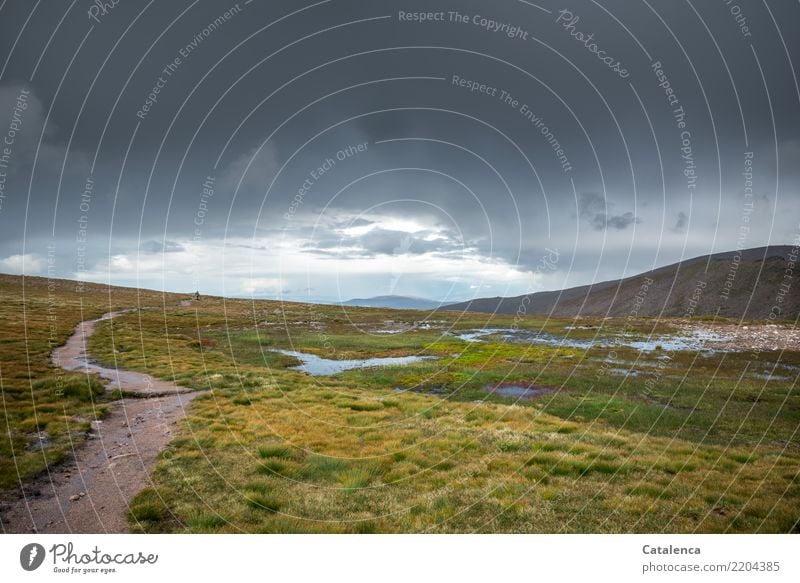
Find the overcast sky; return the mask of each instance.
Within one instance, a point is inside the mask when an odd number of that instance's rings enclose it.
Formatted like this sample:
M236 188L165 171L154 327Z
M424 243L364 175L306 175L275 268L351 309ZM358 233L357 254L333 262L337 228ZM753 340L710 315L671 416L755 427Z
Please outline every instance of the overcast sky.
M0 3L0 254L0 272L55 276L178 291L325 301L393 294L452 300L525 293L617 278L706 253L792 242L800 231L800 94L794 64L800 62L800 4L794 2L641 0L534 2L511 0L383 1L121 2L106 11L86 0L47 2L8 0ZM559 261L541 268L555 250Z

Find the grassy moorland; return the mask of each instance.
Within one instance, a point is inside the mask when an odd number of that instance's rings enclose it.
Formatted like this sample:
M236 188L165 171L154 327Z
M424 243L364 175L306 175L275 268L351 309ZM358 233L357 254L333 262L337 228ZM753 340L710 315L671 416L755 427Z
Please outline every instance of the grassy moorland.
M103 393L103 386L95 378L79 373L69 373L53 365L50 360L52 350L65 342L80 321L97 317L110 310L139 305L157 307L168 301L176 302L175 297L154 292L85 284L81 292L75 282L31 277L23 279L15 276L0 275L0 410L0 491L12 489L49 466L62 460L83 442L92 420L103 417L107 409L109 397Z
M98 327L88 349L95 359L162 377L199 390L178 435L161 455L153 485L136 496L129 513L133 529L151 532L797 532L800 515L800 396L795 385L800 358L796 353L704 353L659 349L641 353L620 343L675 332L675 322L580 320L578 329L568 329L574 322L439 312L421 326L419 312L204 298L190 306L180 306L181 296L99 286L77 293L75 283L26 278L0 277L0 380L4 439L0 443L0 488L7 490L67 456L84 439L91 419L101 416L113 398L92 378L59 370L48 361L51 350L66 340L76 323L114 309L140 307ZM296 350L331 359L424 355L438 358L405 366L352 370L333 376L311 376L289 369L299 361L272 349ZM468 343L447 331L510 327L559 335L578 341L604 337L609 346L592 348L511 342L499 333ZM511 384L545 388L535 399L517 400L486 390Z
M800 515L800 398L795 383L800 357L793 353L704 353L658 349L644 353L614 342L675 332L675 324L644 319L634 322L581 320L579 329L567 330L572 322L522 318L437 313L430 325L391 335L387 330L414 326L421 313L207 298L188 306L133 312L99 326L89 348L97 359L164 377L206 392L195 399L178 438L164 451L151 487L136 497L129 514L135 530L157 532L797 532ZM333 376L310 376L290 369L297 361L272 349L297 350L333 359L425 354L439 359L405 366L353 370ZM510 342L495 334L471 344L443 332L489 326L545 331L583 341L597 336L610 339L611 347L586 348ZM536 399L516 400L487 392L487 388L512 383L546 388Z

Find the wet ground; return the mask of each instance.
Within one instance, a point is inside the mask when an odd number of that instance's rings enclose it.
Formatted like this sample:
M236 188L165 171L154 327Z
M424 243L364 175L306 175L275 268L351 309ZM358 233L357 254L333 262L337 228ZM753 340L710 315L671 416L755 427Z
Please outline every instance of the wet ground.
M673 351L690 350L713 350L728 340L724 335L704 330L696 330L679 335L663 336L654 337L644 340L622 335L610 337L591 339L575 339L554 334L519 329L505 328L483 328L468 331L452 333L458 338L467 342L484 342L494 337L506 342L540 344L584 349L623 346L646 352L657 350Z
M302 364L288 368L316 376L334 375L349 370L364 368L399 366L430 360L437 360L432 356L412 356L342 360L326 359L313 354L286 350L273 350L279 353L297 358Z
M91 361L87 355L86 348L86 342L93 333L97 322L112 319L122 314L122 312L104 314L101 318L83 322L77 326L73 334L64 345L54 350L53 355L53 363L69 371L82 371L96 374L108 382L107 388L112 390L117 389L142 396L149 396L153 397L192 392L169 381L164 381L145 374L114 368L105 367Z
M169 382L156 379L145 374L106 368L89 362L86 353L86 342L93 332L96 322L117 316L113 313L96 320L80 323L65 345L54 351L53 360L68 370L98 374L109 382L109 386L137 396L113 402L111 412L101 420L94 420L86 443L73 451L73 459L49 469L23 488L20 498L5 508L0 519L3 533L119 533L128 531L127 513L130 502L137 493L150 485L150 474L159 453L172 438L177 423L185 414L185 408L197 394Z
M505 397L520 399L531 399L555 393L557 389L532 385L528 386L515 384L501 384L497 385L490 385L485 388L489 393Z

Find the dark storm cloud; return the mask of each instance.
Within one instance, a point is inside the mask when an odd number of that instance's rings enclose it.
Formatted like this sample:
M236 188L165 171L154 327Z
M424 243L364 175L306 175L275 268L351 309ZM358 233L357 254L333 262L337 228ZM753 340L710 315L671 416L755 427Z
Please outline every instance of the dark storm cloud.
M749 243L785 242L794 237L800 180L800 101L790 63L800 61L800 43L788 25L800 19L800 4L741 5L747 32L725 3L627 2L576 2L567 7L578 19L570 27L556 21L561 6L541 1L542 10L520 1L360 1L299 4L289 0L239 5L201 2L120 3L96 21L88 19L85 6L43 4L5 3L0 11L0 55L9 58L0 78L0 137L5 136L20 91L31 92L0 199L0 259L15 267L23 256L43 258L47 244L55 241L60 275L127 264L138 255L168 252L173 265L190 253L209 253L227 240L232 247L255 252L296 249L380 261L397 256L449 256L466 250L486 261L532 271L548 247L562 251L560 273L579 283L736 246L742 211L746 152L751 152L755 207ZM400 22L399 12L459 11L468 22ZM630 75L622 79L576 35L592 34L595 45L622 63ZM378 217L415 221L419 230L403 231ZM376 228L343 236L342 229L372 225ZM88 249L79 259L79 236L85 230ZM492 31L487 20L509 27ZM510 39L510 26L522 31Z
M634 216L632 212L626 212L616 215L609 212L614 205L606 200L603 196L597 193L582 193L578 204L580 217L596 230L602 230L609 227L619 230L624 229L633 224L640 223L640 219Z

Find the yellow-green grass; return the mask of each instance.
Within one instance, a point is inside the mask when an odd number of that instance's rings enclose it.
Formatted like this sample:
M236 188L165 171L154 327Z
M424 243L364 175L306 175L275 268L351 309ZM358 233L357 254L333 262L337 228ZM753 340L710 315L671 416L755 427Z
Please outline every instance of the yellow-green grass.
M107 410L107 400L101 383L96 379L80 373L69 373L53 365L50 360L52 350L65 342L79 321L97 317L111 310L140 305L156 307L163 304L164 298L174 301L174 296L145 291L88 284L82 284L83 290L74 282L33 277L24 278L0 274L0 440L0 491L13 489L47 467L62 460L82 443L92 420L103 416Z
M110 353L110 324L101 325L91 346L100 357L210 391L196 399L180 435L163 455L155 475L155 487L133 502L131 515L135 528L146 531L249 532L785 532L797 529L800 488L795 394L790 383L768 383L758 404L748 397L758 385L730 383L737 373L731 367L715 377L719 364L698 363L699 378L679 386L668 379L681 373L683 355L675 354L656 388L646 392L631 379L622 384L596 376L599 362L570 350L538 347L522 357L519 345L485 343L468 347L463 365L459 360L373 371L355 371L332 377L311 377L285 369L286 363L261 348L282 343L286 331L253 330L249 303L212 300L185 311L131 314L114 321L114 336L127 350ZM479 402L391 390L392 382L430 377L443 368L457 380L459 375L498 380L512 364L564 384L555 396L515 405L511 401ZM296 349L313 351L314 335L295 345ZM432 341L425 350L447 357Z
M219 388L196 399L179 437L163 452L154 477L155 487L133 501L131 513L136 528L146 531L243 532L790 532L799 517L798 454L765 449L721 448L619 431L602 424L574 424L527 407L450 402L420 394L397 395L378 390L368 393L343 386L322 386L294 376L280 375L246 391L250 405L239 404L243 388ZM355 402L376 406L353 409Z
M176 438L162 454L150 487L134 499L129 515L134 531L163 532L797 532L800 502L797 391L790 381L755 381L742 373L771 361L796 362L797 354L698 358L675 352L651 385L645 386L646 375L624 381L606 374L608 350L521 346L497 340L468 345L433 330L395 336L365 335L362 331L418 321L421 313L380 310L208 298L187 307L178 306L180 296L122 290L97 289L93 294L58 293L57 342L63 342L79 320L121 307L154 306L99 324L88 349L94 358L207 391L194 400ZM39 291L26 289L26 319L21 312L21 288L4 280L4 320L12 332L1 345L4 397L12 403L7 427L16 458L28 477L69 452L61 445L78 438L103 401L94 385L72 385L57 398L49 384L61 375L47 360L53 346L44 314L53 298L38 280ZM270 348L293 348L329 358L430 354L440 359L406 367L348 372L334 377L311 377L286 369L297 361ZM436 314L449 327L512 326L563 334L566 321L503 317L488 323L485 315ZM485 393L485 385L505 381L540 384L557 390L538 399L519 403ZM643 320L634 324L583 320L607 333L675 330L674 323ZM18 453L34 443L29 430L46 413L58 439L43 452ZM56 426L76 417L85 424L59 441ZM20 365L27 335L32 373ZM618 349L618 359L635 360L634 352ZM641 372L656 363L659 354L650 354ZM597 329L577 332L590 338Z

